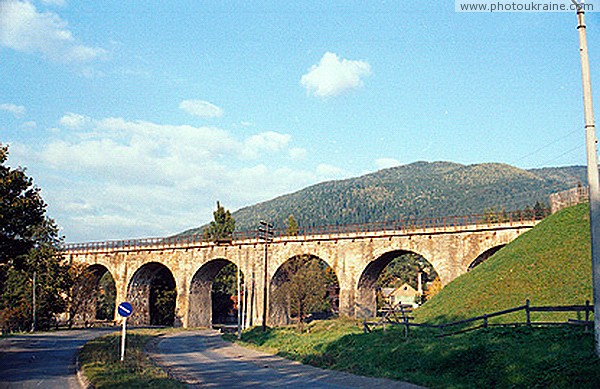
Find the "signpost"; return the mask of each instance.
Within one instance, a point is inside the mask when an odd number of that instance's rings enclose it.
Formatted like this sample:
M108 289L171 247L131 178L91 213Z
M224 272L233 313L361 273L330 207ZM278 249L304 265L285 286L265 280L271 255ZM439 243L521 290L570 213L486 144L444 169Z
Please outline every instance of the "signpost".
M126 326L127 317L131 315L133 311L132 305L128 302L123 302L119 304L117 311L120 316L123 317L122 333L121 350L121 361L124 361L125 351Z

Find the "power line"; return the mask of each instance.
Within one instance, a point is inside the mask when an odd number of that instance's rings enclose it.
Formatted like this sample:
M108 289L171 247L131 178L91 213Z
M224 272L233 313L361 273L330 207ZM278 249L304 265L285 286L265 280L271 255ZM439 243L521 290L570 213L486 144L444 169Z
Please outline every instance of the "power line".
M582 144L575 147L564 152L556 157L541 164L541 165L545 165L549 163L553 162L570 153L576 150L578 150L582 149L585 145Z
M575 129L565 135L550 142L542 146L528 154L525 155L513 162L513 164L516 164L521 161L531 156L536 154L542 150L543 150L565 139L578 132L580 130L576 129Z

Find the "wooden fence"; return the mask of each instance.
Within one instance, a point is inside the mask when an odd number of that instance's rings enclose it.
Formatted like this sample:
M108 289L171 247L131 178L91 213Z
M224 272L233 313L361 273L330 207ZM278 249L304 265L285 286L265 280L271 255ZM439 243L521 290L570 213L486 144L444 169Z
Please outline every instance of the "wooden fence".
M589 301L586 301L585 305L547 306L531 306L530 300L526 300L524 305L508 309L448 323L444 323L436 325L424 323L413 323L409 321L413 319L409 314L412 309L404 305L398 305L391 308L387 307L382 310L383 316L376 322L370 322L364 321L363 326L365 332L371 332L378 326L382 326L385 333L385 325L401 325L405 327L405 336L408 336L410 327L420 327L433 328L439 330L438 337L454 335L483 328L487 328L493 326L500 326L513 327L525 325L528 326L546 326L569 325L577 325L584 326L587 332L594 322L589 319L594 310ZM585 319L569 319L565 322L539 321L532 321L531 316L531 312L574 312L579 314L584 313ZM490 323L490 319L522 311L525 313L524 322L497 323ZM451 332L447 332L450 328Z

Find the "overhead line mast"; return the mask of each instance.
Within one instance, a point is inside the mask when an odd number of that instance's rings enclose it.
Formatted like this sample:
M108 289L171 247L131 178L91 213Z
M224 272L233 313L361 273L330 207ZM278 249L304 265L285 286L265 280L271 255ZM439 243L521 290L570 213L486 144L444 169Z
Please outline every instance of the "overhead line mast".
M594 307L594 315L595 343L596 353L600 358L600 182L598 168L595 127L594 120L591 83L586 32L583 3L579 3L575 0L570 0L577 6L578 31L579 35L583 93L587 160L587 169L590 203L590 224L592 267Z

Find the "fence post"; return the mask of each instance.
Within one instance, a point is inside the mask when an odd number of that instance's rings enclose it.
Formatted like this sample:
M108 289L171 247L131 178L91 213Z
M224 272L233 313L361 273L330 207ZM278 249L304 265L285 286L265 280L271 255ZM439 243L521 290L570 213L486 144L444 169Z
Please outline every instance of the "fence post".
M586 333L589 332L589 325L590 307L590 301L588 300L586 300L585 319L586 324L584 329Z
M526 310L526 320L527 326L531 326L530 306L530 300L528 299L526 299L525 312Z
M487 313L485 316L484 314L483 323L483 327L486 328L488 327L488 318Z

